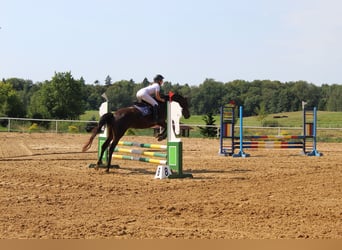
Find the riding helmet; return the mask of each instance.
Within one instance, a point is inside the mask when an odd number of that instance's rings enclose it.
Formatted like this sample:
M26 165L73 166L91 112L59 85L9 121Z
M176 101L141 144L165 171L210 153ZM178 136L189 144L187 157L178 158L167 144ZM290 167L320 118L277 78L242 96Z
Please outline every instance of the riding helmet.
M158 82L163 80L164 78L162 75L158 74L157 74L154 79L154 82Z

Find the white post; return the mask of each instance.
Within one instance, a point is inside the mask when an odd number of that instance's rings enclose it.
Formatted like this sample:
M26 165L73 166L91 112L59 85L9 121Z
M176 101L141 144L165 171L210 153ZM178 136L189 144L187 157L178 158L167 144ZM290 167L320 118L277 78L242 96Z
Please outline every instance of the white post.
M106 140L107 138L107 128L106 126L103 132L104 133L99 134L98 141L98 159L100 156L102 145ZM99 113L100 117L108 112L108 101L102 103L99 109ZM106 150L103 157L106 162L108 161L108 150Z
M180 139L175 136L180 134L180 119L182 115L182 109L178 102L168 102L168 111L167 116L168 114L167 121L167 126L168 142L179 142L182 140Z
M175 136L180 134L180 119L182 115L182 109L178 103L169 101L167 108L167 132L168 136L167 149L167 161L168 167L172 170L176 171L178 173L173 173L167 178L184 178L188 177L193 178L192 174L188 173L183 173L183 169L182 144L181 139Z

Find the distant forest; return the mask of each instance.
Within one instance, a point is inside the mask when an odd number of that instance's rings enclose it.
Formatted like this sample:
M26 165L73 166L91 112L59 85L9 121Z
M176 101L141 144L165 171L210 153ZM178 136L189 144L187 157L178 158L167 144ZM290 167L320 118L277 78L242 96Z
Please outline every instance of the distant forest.
M129 106L136 100L136 95L137 90L151 83L146 77L140 84L131 80L112 81L110 76L106 77L103 85L97 81L88 85L83 78L75 79L70 72L58 72L49 80L34 83L30 80L17 78L1 79L0 84L0 117L19 117L55 119L78 119L86 110L98 110L104 99L102 95L106 93L113 111L119 108ZM261 112L266 113L274 113L298 111L302 109L302 101L306 102L308 107L315 107L323 111L342 111L342 84L337 84L317 86L311 83L304 81L285 82L266 80L256 80L252 81L238 80L224 83L211 79L207 79L202 83L195 86L184 84L165 82L162 88L162 92L167 93L171 91L176 92L188 98L193 115L218 114L221 106L233 100L238 106L243 105L245 116L257 115Z

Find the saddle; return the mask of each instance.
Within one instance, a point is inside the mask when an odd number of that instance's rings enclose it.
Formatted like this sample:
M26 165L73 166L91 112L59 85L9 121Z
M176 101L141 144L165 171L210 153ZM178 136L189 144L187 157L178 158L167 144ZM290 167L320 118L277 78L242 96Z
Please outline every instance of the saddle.
M149 115L153 113L153 107L149 104L143 101L144 102L134 102L133 106L140 111L143 116L145 116Z

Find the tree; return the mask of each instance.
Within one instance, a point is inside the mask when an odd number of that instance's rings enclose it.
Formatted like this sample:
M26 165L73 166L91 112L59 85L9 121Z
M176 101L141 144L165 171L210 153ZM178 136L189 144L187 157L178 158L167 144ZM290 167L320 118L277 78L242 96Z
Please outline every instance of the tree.
M135 86L134 82L130 81L123 80L114 83L107 89L106 94L107 95L112 109L114 110L131 105L135 99L135 92L133 92Z
M85 109L84 95L85 91L85 86L84 81L82 78L79 80L75 80L72 76L70 71L65 73L56 73L50 82L45 82L41 87L39 91L34 94L33 99L31 103L29 108L31 116L40 114L39 115L45 118L68 119L78 119L80 115L84 113Z
M143 80L142 85L144 87L148 86L150 84L149 80L145 77Z
M23 105L25 112L25 116L27 112L27 108L29 104L31 96L32 96L34 90L33 86L34 88L33 82L30 80L26 80L18 78L8 78L10 79L6 79L6 83L9 83L18 94L19 97Z
M50 84L53 92L51 103L50 110L52 117L56 118L65 119L78 119L80 115L84 113L85 109L85 104L83 100L84 92L84 79L76 80L72 77L71 72L67 72L65 73L55 73L55 75L52 79Z
M317 106L319 103L320 92L318 87L312 84L310 84L304 81L299 81L295 82L291 82L284 85L288 86L289 90L292 94L294 97L292 100L291 106L293 107L292 109L287 111L298 111L302 109L302 101L305 101L309 104L306 106L310 107Z
M255 115L255 108L260 106L260 96L258 95L250 95L246 97L244 101L244 115L247 116Z
M171 91L175 91L173 89L172 83L167 81L165 81L162 86L161 89L161 93L167 94Z
M219 107L234 99L237 106L244 106L245 116L257 114L262 104L264 110L268 113L290 112L302 110L302 101L308 102L307 107L318 107L319 110L342 111L341 84L328 85L324 84L320 87L303 81L289 82L283 83L279 81L263 80L255 80L251 82L243 80L234 80L224 84L213 79L206 79L203 83L197 86L182 85L178 83L164 82L161 92L166 94L170 91L177 92L188 98L191 113L195 115L202 115L211 112L215 115L219 112ZM105 78L105 84L101 84L97 79L93 84L85 84L84 78L74 79L68 71L67 73L56 73L50 81L34 83L30 80L15 78L3 79L1 84L9 84L14 92L10 94L11 98L3 93L1 102L1 113L32 117L71 119L77 118L85 110L97 110L103 101L102 94L106 92L112 105L112 110L122 107L131 105L136 98L135 94L141 88L151 84L146 77L141 83L135 83L132 79L128 81L124 80L114 83L109 75Z
M329 97L327 101L327 107L326 107L328 111L342 111L342 97L341 99L342 93L342 86L340 85L335 84L331 86L330 87L330 92Z
M260 107L256 107L255 110L256 115L257 113L257 120L260 121L262 127L264 124L264 122L266 118L268 115L265 109L265 105L266 104L262 103L261 102Z
M249 84L247 93L242 94L242 96L246 95L246 97L244 97L244 115L247 116L255 115L255 109L256 107L260 107L262 93L261 90L262 86L262 82L260 81L253 81L253 82Z
M278 92L282 85L279 81L274 81L266 80L262 82L261 91L262 94L260 102L265 106L265 110L269 113L275 113L277 112L278 102Z
M51 91L52 91L49 81L44 83L40 83L38 86L38 90L32 95L28 109L28 113L29 117L39 119L47 119L52 117L50 112L49 111L50 104L48 101L53 99Z
M108 87L103 85L95 84L97 85L85 85L85 98L84 100L86 104L86 110L98 110L102 102L104 102L104 100L102 96L103 93L105 93Z
M21 117L25 116L25 108L17 92L12 88L11 84L2 82L0 82L0 116L17 117Z
M207 114L211 112L219 113L219 108L222 104L222 99L224 95L224 92L223 83L215 81L216 80L210 79L206 79L198 88L192 95L192 107L194 111L195 114Z
M112 78L108 75L105 80L105 84L106 86L110 86L112 83Z
M213 116L213 114L214 113L210 112L205 116L203 116L202 120L206 123L206 127L200 127L200 132L203 136L208 137L215 137L217 134L217 128L215 126L215 121L216 121Z

